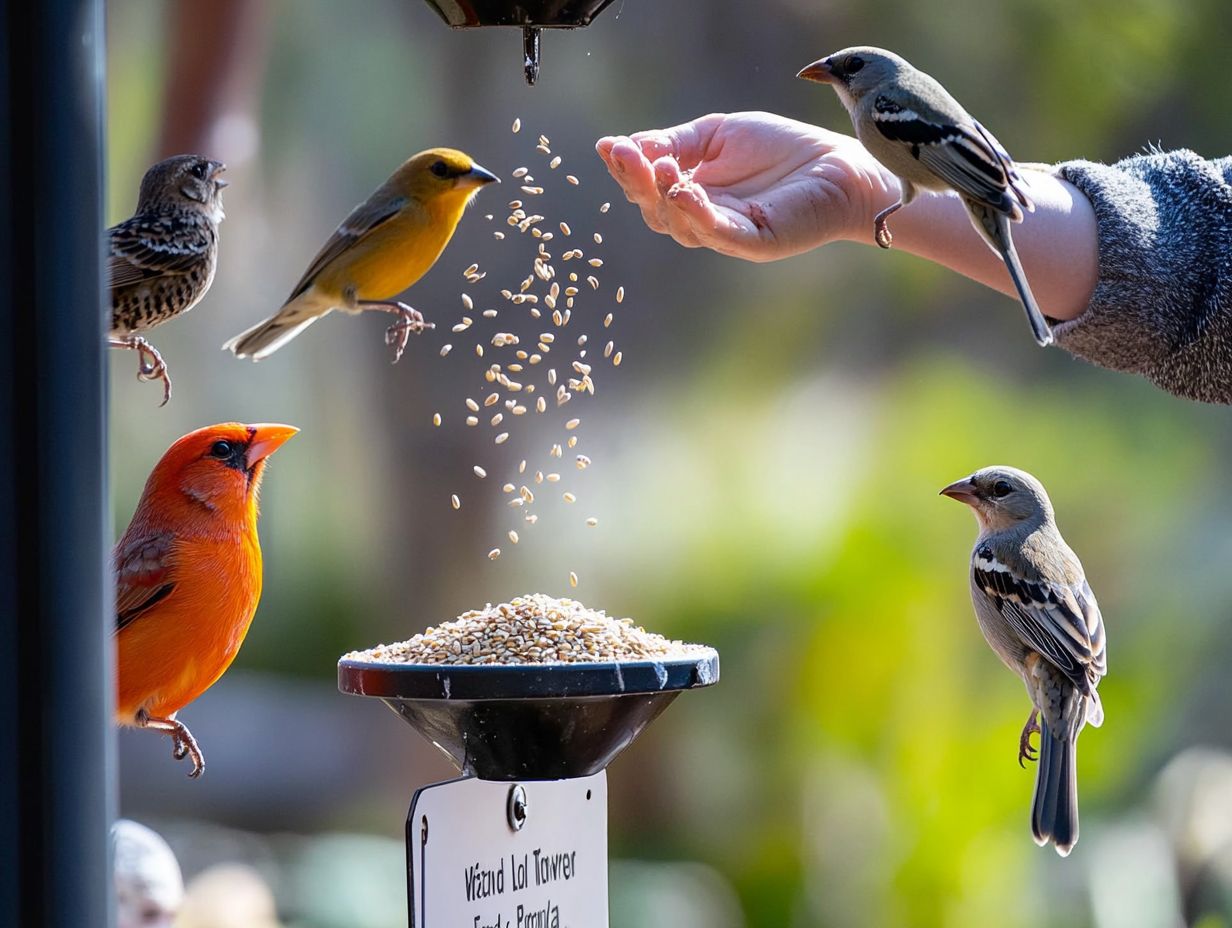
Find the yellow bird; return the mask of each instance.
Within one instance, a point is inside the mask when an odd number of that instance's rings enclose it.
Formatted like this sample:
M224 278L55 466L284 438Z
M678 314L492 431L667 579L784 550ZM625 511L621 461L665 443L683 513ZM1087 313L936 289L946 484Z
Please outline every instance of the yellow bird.
M259 361L273 353L315 321L335 309L356 313L373 310L394 313L401 318L386 331L386 343L395 347L395 362L400 358L410 334L431 326L418 311L392 298L417 282L434 264L450 240L465 209L478 189L499 179L462 152L444 147L422 151L406 161L339 225L276 314L228 341L223 347L239 357Z

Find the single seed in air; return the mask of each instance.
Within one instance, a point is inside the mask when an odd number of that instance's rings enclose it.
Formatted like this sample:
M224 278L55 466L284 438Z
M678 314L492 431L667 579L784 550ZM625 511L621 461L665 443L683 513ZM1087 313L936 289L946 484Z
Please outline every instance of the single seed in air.
M466 425L472 427L477 426L479 421L477 417L472 415L473 416L467 416L465 421Z
M488 553L488 558L491 560L495 560L499 558L501 554L500 548L492 548Z
M578 577L576 573L571 571L569 574L569 578L570 586L574 588L578 587Z
M520 118L515 118L512 125L512 133L518 133L521 128L521 122Z
M622 359L622 352L618 350L612 358L612 364L615 366L620 366Z
M624 294L624 286L619 286L616 292L616 301L618 304L623 302Z
M464 270L463 275L468 277L474 275L478 270L478 263L473 263Z
M549 163L549 167L552 169L556 169L562 162L562 158L558 155L553 158Z
M437 427L441 426L442 422L442 418L440 412L433 413L433 425Z
M566 222L562 221L559 224L560 231L567 236L571 235L571 228ZM568 252L563 258L567 261L572 252Z
M605 328L610 327L613 320L613 314L609 313L605 317L603 324Z
M502 444L507 440L509 436L509 432L502 432L496 436L495 441L496 444Z
M440 350L440 356L443 357L447 356L452 349L452 344L445 344Z
M604 202L600 208L600 213L607 213L610 208L610 202Z
M451 502L452 508L456 510L460 509L461 505L460 497L456 494L451 494Z
M513 544L517 544L519 540L519 536L517 532L512 529L508 531L508 535L509 539Z
M486 478L487 474L486 470L482 467L478 465L473 466L473 471L477 477L481 479Z
M585 455L578 455L576 459L576 465L579 470L584 469L590 465L591 459Z
M594 517L586 518L586 525L590 527L598 526L598 519Z
M576 497L573 493L569 492L562 493L562 499L567 503L573 504L576 500Z
M566 421L565 428L568 430L572 430L578 427L580 423L580 418L574 418Z
M570 184L574 185L578 185L579 181L577 177L573 175L570 174L566 175L566 179Z

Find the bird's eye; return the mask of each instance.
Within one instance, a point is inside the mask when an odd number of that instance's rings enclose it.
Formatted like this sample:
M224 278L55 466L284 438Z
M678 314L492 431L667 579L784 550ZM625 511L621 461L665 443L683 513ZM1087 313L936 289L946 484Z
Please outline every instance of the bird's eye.
M860 56L852 56L847 60L845 69L848 74L853 74L861 70L865 66L865 62Z
M439 178L445 178L448 174L448 168L445 162L438 160L431 165L430 170L432 174Z
M206 178L207 170L207 165L203 162L198 161L191 167L190 172L196 177L203 180Z
M1008 481L1004 480L999 480L994 483L992 490L993 496L997 498L1002 498L1008 495L1012 492L1012 487Z
M221 459L228 459L232 454L233 450L233 446L229 441L223 440L218 440L213 445L210 452L211 456Z

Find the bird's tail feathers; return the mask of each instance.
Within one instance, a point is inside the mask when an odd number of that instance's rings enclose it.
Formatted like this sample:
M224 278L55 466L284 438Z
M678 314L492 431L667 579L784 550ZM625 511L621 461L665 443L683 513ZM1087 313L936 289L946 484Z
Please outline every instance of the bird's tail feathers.
M968 203L975 227L988 244L1005 262L1012 281L1018 293L1034 337L1039 346L1046 347L1053 342L1053 335L1049 325L1038 305L1029 286L1026 275L1014 246L1010 229L1011 217L977 203Z
M1035 842L1041 846L1052 843L1060 856L1067 856L1077 842L1079 835L1076 768L1076 738L1071 735L1065 738L1056 737L1045 720L1041 719L1040 748L1032 811L1032 829Z
M233 352L239 358L250 358L255 361L260 361L279 349L331 309L314 300L301 297L287 304L273 316L248 329L226 342L222 347Z

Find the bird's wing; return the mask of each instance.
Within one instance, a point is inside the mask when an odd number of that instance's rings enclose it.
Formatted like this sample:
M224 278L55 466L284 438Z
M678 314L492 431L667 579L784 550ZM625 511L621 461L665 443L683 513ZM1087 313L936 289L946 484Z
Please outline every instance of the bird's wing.
M1085 578L1074 584L1050 581L1041 577L1031 580L1022 577L996 558L990 549L981 546L976 552L972 566L974 583L990 599L1025 645L1043 655L1085 693L1090 693L1106 669L1103 621L1094 594Z
M400 212L407 205L407 199L401 196L389 197L378 196L379 192L355 207L314 258L286 301L288 304L308 289L322 270L354 245Z
M208 256L212 243L212 238L205 224L171 216L135 216L108 230L108 277L113 290L163 276L185 273Z
M881 94L874 101L872 120L878 131L887 139L907 146L915 158L958 192L1000 211L1021 216L1014 203L1026 197L1014 183L1021 180L1009 156L990 134L970 118L952 121L923 115Z
M173 537L169 534L159 534L128 540L122 540L114 555L116 574L116 632L120 631L170 595L174 589L173 571L175 556Z

